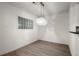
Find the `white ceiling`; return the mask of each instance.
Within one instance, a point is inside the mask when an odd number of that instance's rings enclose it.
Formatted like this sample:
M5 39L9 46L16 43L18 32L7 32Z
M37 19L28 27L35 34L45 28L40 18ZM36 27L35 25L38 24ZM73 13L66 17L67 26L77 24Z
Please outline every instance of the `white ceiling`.
M68 10L69 9L69 5L72 3L69 2L43 2L45 6L44 7L44 12L45 14L54 15L52 14L63 12ZM29 12L35 15L40 16L41 14L41 9L40 4L39 6L37 2L37 5L36 5L31 2L8 2L8 4L9 4L16 7L20 8Z
M48 23L48 26L52 26L53 22L53 20L58 16L56 15L60 15L60 13L64 12L69 10L70 4L75 4L72 2L73 3L69 2L43 2L45 6L44 7L44 11L45 17ZM42 10L40 5L37 5L40 3L36 3L38 4L36 5L31 2L6 2L4 3L0 2L0 5L6 5L6 4L16 7L20 9L22 9L30 13L31 13L36 16L36 17L41 16L41 12ZM50 19L51 19L51 20L50 21Z

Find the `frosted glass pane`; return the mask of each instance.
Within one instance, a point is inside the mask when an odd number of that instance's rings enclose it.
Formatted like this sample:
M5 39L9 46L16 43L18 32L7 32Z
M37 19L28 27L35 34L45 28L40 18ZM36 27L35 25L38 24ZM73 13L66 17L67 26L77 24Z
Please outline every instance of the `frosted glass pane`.
M32 20L25 18L18 16L18 29L33 29L33 20Z

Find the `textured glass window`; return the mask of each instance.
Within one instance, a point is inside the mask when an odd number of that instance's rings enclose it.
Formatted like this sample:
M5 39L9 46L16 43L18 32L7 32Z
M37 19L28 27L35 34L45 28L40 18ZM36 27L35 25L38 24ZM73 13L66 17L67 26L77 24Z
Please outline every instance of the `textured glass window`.
M33 20L32 20L25 18L18 16L18 28L21 29L33 29Z

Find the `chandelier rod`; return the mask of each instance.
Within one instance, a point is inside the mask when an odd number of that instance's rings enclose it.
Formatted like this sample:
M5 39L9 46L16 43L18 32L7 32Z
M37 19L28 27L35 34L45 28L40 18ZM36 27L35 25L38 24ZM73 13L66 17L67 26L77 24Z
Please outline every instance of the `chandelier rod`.
M44 17L44 4L41 2L40 1L41 7L41 16Z

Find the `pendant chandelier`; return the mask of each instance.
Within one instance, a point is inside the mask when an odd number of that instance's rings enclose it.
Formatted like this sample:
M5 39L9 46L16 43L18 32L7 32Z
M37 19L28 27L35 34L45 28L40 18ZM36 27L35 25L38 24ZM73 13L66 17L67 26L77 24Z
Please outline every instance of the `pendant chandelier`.
M44 3L42 2L40 2L41 8L41 13L40 18L39 16L36 20L37 25L42 26L46 26L47 24L47 22L44 15ZM34 1L34 3L35 3L35 2Z

